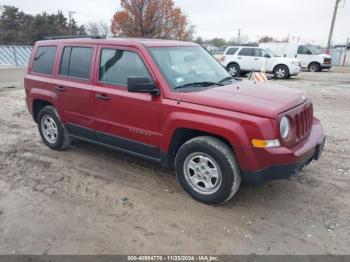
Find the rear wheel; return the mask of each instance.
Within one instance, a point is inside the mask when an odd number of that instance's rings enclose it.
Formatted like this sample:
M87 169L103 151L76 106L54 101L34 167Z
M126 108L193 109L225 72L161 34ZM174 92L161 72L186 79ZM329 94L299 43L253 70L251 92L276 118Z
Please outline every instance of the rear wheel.
M274 69L273 73L275 78L278 79L284 79L288 78L289 74L289 71L287 67L283 65L277 65Z
M61 122L56 111L54 107L50 106L45 106L39 111L37 119L38 126L39 132L44 143L50 148L56 150L64 150L69 146L70 142L67 130L65 128Z
M185 191L195 199L206 204L218 204L223 203L231 199L239 189L241 181L240 171L238 165L231 149L223 142L217 138L206 136L202 136L191 139L181 146L176 156L175 163L176 174L179 182Z
M240 68L238 64L232 63L234 64L230 64L227 66L227 70L230 75L234 77L239 76L240 74Z
M320 70L320 65L317 63L311 63L308 67L309 71L312 72L319 72Z

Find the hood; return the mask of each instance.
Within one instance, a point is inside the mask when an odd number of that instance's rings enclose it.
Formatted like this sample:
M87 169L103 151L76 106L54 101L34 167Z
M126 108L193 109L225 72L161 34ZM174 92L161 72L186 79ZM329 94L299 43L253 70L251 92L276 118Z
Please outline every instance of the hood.
M271 118L276 118L281 113L299 105L305 102L308 96L304 91L266 83L243 80L229 85L221 86L193 92L183 92L179 93L179 99L185 102L207 106L244 113Z

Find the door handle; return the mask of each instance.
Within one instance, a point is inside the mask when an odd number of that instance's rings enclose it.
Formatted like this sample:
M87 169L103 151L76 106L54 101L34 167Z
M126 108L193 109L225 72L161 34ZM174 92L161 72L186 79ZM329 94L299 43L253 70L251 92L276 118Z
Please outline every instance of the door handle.
M242 59L242 57L237 57L238 59Z
M254 58L254 60L259 60L259 58Z
M96 94L96 98L100 100L109 100L112 98L110 97L105 94Z
M66 91L65 87L63 86L57 86L56 85L55 90L59 92L63 92Z

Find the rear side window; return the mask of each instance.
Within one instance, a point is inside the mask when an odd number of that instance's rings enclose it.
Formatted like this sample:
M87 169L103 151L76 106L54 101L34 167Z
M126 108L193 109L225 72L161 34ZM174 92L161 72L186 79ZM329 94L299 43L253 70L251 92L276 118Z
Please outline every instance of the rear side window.
M240 56L254 56L254 49L252 48L242 48L239 53Z
M63 53L61 63L60 71L60 75L63 75L76 78L85 79L89 79L90 75L90 70L93 53L93 48L89 47L65 47Z
M237 52L238 48L229 48L226 53L226 55L233 55Z
M144 64L138 54L129 51L113 49L102 49L101 54L99 72L99 81L104 83L117 85L122 86L127 86L127 80L129 76L135 76L150 77L150 76Z
M41 46L43 47L38 47L37 50L34 60L32 68L32 71L43 74L50 75L52 74L52 71L56 53L57 47L55 46Z

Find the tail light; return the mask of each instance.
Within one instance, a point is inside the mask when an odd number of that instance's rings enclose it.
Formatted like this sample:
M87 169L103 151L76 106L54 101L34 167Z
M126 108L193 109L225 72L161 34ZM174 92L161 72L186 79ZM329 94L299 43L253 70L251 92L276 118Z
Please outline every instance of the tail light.
M224 62L226 58L226 56L222 55L224 56L219 57L219 61L222 62Z

